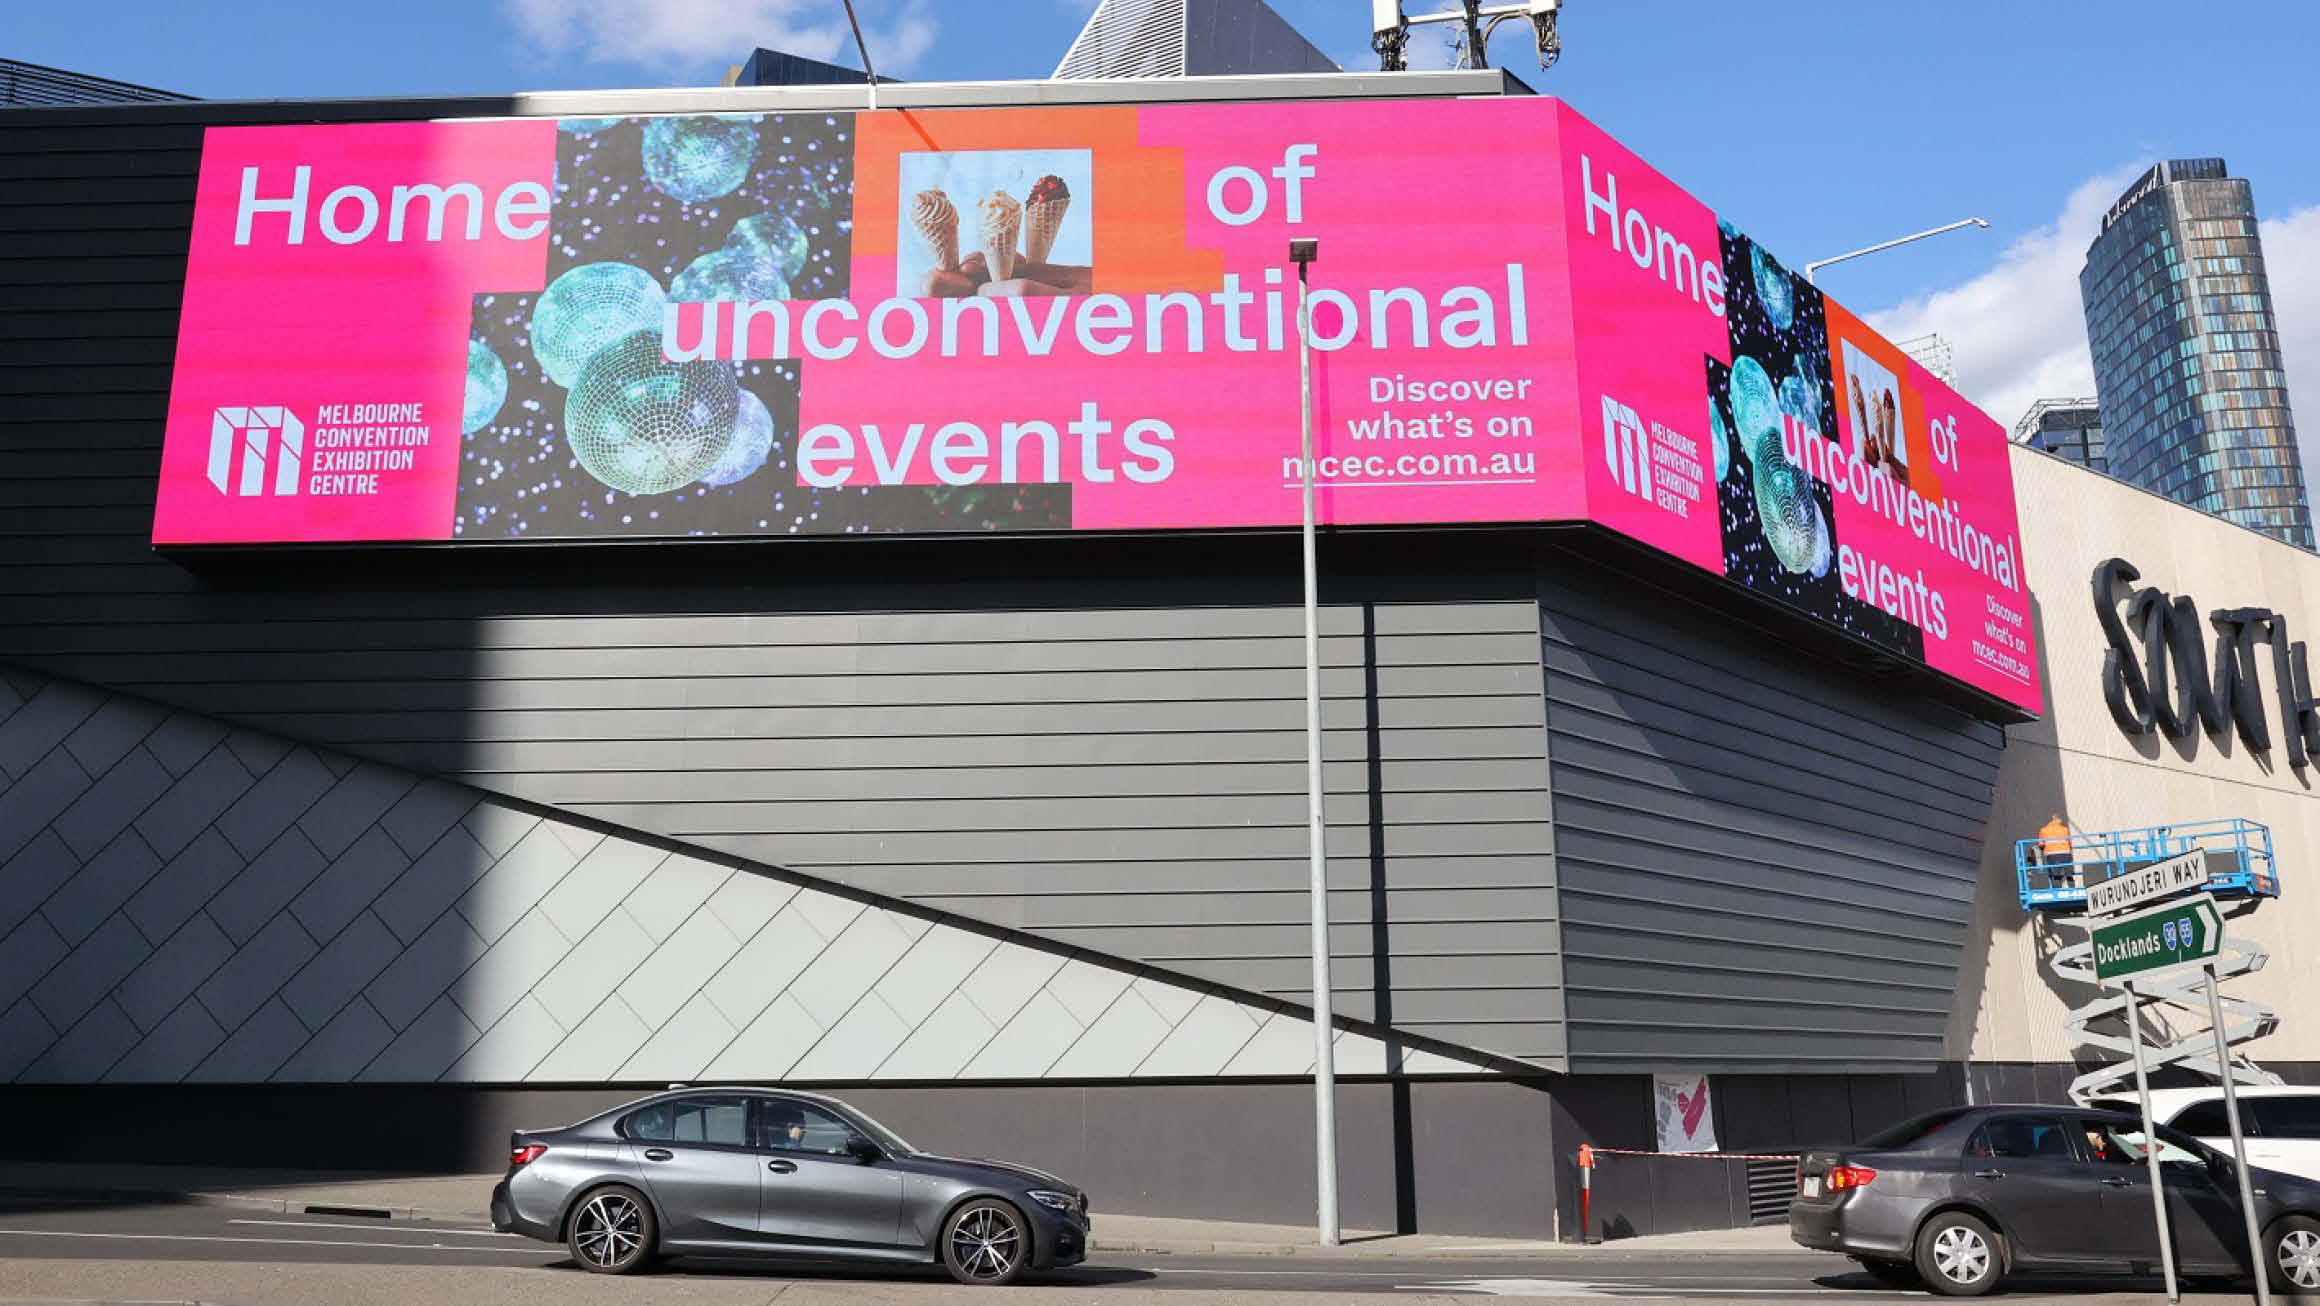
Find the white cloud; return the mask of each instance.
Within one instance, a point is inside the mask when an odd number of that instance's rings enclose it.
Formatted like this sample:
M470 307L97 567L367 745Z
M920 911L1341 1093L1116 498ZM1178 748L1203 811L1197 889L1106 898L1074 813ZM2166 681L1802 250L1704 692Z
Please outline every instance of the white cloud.
M2260 236L2280 334L2290 405L2294 408L2308 487L2320 469L2320 204L2260 223Z
M1954 348L1960 391L2008 428L2039 398L2096 394L2077 277L2104 210L2146 165L2139 163L2091 179L2072 191L2055 221L2020 238L2005 250L1995 267L1963 283L1866 315L1872 326L1897 341L1938 331ZM2259 224L2281 337L2291 404L2301 398L2304 412L2298 427L2308 478L2320 464L2320 206L2312 206Z
M2138 164L2092 178L2072 191L2056 220L2017 239L2001 254L1995 267L1963 283L1866 315L1871 325L1891 339L1902 340L1937 331L1954 350L1959 390L2008 428L2039 398L2094 395L2095 389L2077 276L2105 209L2146 165Z
M577 55L596 63L632 63L671 73L735 63L760 46L850 66L859 61L842 7L822 0L504 0L515 28L547 55ZM864 23L864 38L882 75L904 73L931 48L938 29L929 0L907 0L898 6L868 3Z

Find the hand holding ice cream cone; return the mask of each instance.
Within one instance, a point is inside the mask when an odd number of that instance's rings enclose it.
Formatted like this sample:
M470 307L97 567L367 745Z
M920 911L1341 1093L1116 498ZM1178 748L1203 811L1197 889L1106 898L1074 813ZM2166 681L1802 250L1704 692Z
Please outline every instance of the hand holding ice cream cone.
M1033 185L1024 208L1024 255L1027 262L1038 264L1046 263L1072 199L1067 186L1060 177L1051 174L1043 176Z
M945 193L940 188L919 191L912 206L911 225L933 254L937 270L956 271L960 266L958 247L958 214Z
M1022 205L1003 191L995 191L977 204L978 228L981 250L985 255L991 279L1006 280L1012 277L1019 256L1018 240L1023 214Z

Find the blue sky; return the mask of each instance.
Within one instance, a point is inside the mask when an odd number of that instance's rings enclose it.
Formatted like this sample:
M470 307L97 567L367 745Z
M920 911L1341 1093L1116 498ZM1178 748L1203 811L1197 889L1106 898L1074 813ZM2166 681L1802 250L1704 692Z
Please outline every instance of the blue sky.
M1825 271L1823 286L1897 335L1938 329L1956 345L1962 387L2008 423L2032 396L2076 390L2087 375L2074 278L2095 218L2136 170L2166 155L2221 154L2255 185L2295 395L2306 398L2306 439L2320 444L2320 154L2310 143L2320 117L2309 59L2320 42L2320 6L2305 0L2249 0L2213 8L2142 0L1566 0L1564 60L1541 75L1525 34L1510 23L1490 53L1537 89L1562 96L1712 206L1796 264L1972 214L1993 223ZM386 4L118 0L100 7L21 5L0 32L0 54L220 98L300 98L710 84L757 43L854 61L838 0L400 0ZM882 69L917 80L1043 77L1093 8L1091 0L858 0ZM1363 0L1273 0L1280 12L1346 67L1370 67ZM1441 62L1438 39L1421 33L1415 56ZM1413 12L1446 8L1450 0L1405 0Z

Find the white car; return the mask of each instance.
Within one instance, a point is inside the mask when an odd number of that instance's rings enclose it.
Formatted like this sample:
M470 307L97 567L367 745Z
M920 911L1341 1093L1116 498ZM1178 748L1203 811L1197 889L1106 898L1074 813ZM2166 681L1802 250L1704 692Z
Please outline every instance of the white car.
M2249 1164L2320 1182L2320 1088L2305 1086L2240 1086L2237 1090ZM2152 1118L2229 1155L2232 1144L2221 1085L2151 1090ZM2141 1110L2132 1096L2106 1098L2091 1105L2133 1113Z

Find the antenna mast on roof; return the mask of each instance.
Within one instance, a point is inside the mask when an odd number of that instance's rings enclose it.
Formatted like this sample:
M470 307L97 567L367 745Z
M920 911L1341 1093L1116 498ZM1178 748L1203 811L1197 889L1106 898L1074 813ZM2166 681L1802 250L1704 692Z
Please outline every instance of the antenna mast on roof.
M1481 0L1461 0L1457 8L1413 17L1403 13L1403 0L1373 0L1373 48L1380 57L1381 72L1406 70L1405 54L1411 26L1433 23L1459 23L1456 68L1487 68L1487 42L1500 23L1511 19L1528 18L1533 26L1541 69L1552 67L1561 53L1561 39L1557 22L1562 0L1523 0L1517 3L1484 4Z

